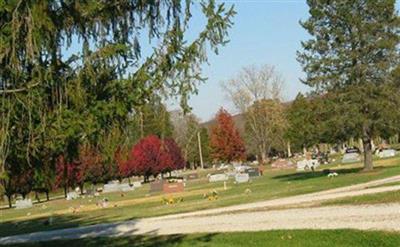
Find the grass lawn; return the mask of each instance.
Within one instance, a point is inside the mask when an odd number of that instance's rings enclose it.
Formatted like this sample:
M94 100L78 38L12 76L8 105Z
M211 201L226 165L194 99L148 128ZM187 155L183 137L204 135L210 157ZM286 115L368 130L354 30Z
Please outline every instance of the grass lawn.
M331 246L340 247L396 247L400 246L400 234L396 233L350 230L345 229L341 230L288 230L257 232L224 233L212 234L179 235L163 236L138 236L111 238L89 238L78 240L57 241L42 243L18 245L13 246L54 246L58 247L67 246L123 246L148 247L156 247L160 246L167 247L204 247L208 246L219 247L228 247L243 246L250 247L254 246L289 247L298 247L302 246L307 247L318 247L322 246L327 247Z
M223 190L223 183L208 183L205 177L198 180L188 181L184 193L170 195L154 194L148 194L149 186L145 185L136 191L126 193L122 198L120 193L105 194L97 198L82 198L72 201L67 201L63 199L37 204L32 209L0 209L0 236L5 236L46 230L80 226L100 223L104 223L177 213L213 208L271 199L288 196L313 192L355 184L400 174L400 157L375 162L376 168L370 172L362 172L361 164L333 165L321 166L321 171L305 173L297 173L293 170L280 171L267 169L264 176L254 179L251 183L236 185L230 180L227 184L227 190ZM183 198L183 202L172 205L165 205L161 202L163 197ZM203 194L214 189L218 191L218 200L212 201L203 198ZM109 207L103 209L96 207L96 201L104 197L109 200ZM332 179L328 178L322 169L329 169L334 170L340 175ZM50 225L45 224L51 216L54 222ZM71 207L79 208L79 212L73 213ZM251 193L245 193L246 189L251 189Z
M397 191L385 192L374 194L365 195L352 197L349 197L323 202L317 206L339 205L352 204L352 205L363 204L368 204L389 203L400 203L400 190Z

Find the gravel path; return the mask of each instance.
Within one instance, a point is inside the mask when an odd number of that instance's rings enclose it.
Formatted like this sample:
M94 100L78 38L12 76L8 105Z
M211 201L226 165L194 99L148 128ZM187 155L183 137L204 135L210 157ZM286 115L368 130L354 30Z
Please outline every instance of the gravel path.
M400 181L400 175L367 183L309 194L259 202L182 214L164 216L110 224L102 224L84 227L27 234L0 238L0 244L19 243L37 241L48 241L58 239L73 239L89 237L110 236L126 236L136 234L181 234L204 232L254 231L277 229L326 229L349 228L366 230L367 229L400 231L400 203L370 205L338 206L273 210L266 210L270 208L283 208L296 205L298 206L338 198L400 190L400 186L389 186L370 188L372 186L377 186L393 182Z

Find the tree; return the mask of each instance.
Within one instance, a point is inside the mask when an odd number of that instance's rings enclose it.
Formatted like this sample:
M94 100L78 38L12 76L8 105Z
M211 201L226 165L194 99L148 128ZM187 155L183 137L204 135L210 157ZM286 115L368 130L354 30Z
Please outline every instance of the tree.
M364 157L364 169L369 170L373 169L371 140L377 136L389 136L398 132L400 115L398 110L400 106L399 93L399 87L393 82L392 71L398 63L398 41L399 19L396 13L394 0L384 0L374 1L364 0L348 2L343 0L331 1L314 1L308 0L310 17L301 24L313 38L302 43L303 51L298 53L298 59L307 75L303 82L314 88L314 92L318 94L328 94L330 111L338 114L334 116L342 125L334 126L349 137L361 138L363 143Z
M131 175L144 176L144 181L148 181L149 177L152 176L156 177L157 175L173 171L171 170L181 169L184 167L185 161L182 156L180 149L174 140L169 138L165 140L160 139L154 135L150 135L140 140L132 149L129 159L121 167L121 173L125 176L133 176Z
M189 163L192 168L200 164L200 155L198 143L198 134L200 134L200 143L204 162L210 162L210 157L209 152L210 152L208 131L206 128L202 128L200 124L200 120L193 114L185 114L181 111L174 111L171 118L174 129L174 138L181 149L185 160Z
M284 84L282 77L273 66L265 65L261 67L251 66L245 67L233 78L223 83L223 88L228 96L239 112L245 116L245 133L247 150L258 156L260 161L265 162L272 147L281 150L285 148L284 131L287 125L284 113L284 108L281 102L282 97L281 94Z
M67 162L63 156L61 156L57 159L56 172L56 180L55 185L57 188L62 187L64 190L64 196L67 197L67 194L69 190L69 188L72 188L82 184L84 181L84 170L80 168L82 168L79 163L75 162Z
M148 182L148 179L151 175L156 176L161 172L161 166L160 161L161 155L160 150L162 145L161 140L156 136L152 135L144 138L139 141L132 149L130 157L126 164L126 167L124 173L127 174L132 174L140 176L144 176L144 180Z
M211 128L210 145L212 150L211 154L214 159L219 161L228 162L242 160L245 158L245 149L243 141L240 136L238 131L234 125L231 115L225 110L221 108L216 115L216 124Z
M191 22L193 5L192 1L89 1L9 1L0 3L0 68L0 179L4 180L8 179L6 168L20 165L21 157L25 158L24 167L39 158L44 145L50 147L51 158L63 156L66 164L73 164L79 157L79 147L86 142L95 146L103 140L109 140L115 137L112 132L117 129L126 137L124 131L131 122L132 110L144 105L156 94L179 98L183 109L188 110L187 100L190 94L196 91L198 83L205 80L201 74L201 64L207 61L207 49L217 53L219 47L225 44L235 11L231 8L226 8L224 4L216 4L214 0L201 2L199 14L205 17L206 23L197 35L189 39L187 35ZM112 165L112 159L116 146L100 146L104 164L109 170L117 170ZM148 49L148 54L142 54L141 49L146 42L157 45ZM68 54L64 52L73 46L77 49ZM50 141L46 143L37 141L42 138ZM119 140L113 143L124 143Z
M285 133L287 126L287 120L285 116L283 104L277 99L264 99L255 102L252 106L249 107L245 115L246 117L245 128L246 138L249 146L254 153L258 154L261 162L265 162L272 149L281 151L286 149Z
M183 158L181 150L173 138L168 138L164 140L163 155L160 162L161 162L162 166L162 173L169 172L176 170L183 169L185 166L185 159Z

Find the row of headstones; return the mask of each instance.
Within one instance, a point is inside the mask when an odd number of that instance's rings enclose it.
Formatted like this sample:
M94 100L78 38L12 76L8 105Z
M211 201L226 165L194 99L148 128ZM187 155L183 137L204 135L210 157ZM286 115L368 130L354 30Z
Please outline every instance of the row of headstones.
M249 168L251 169L247 169L244 173L230 172L232 173L225 173L209 175L209 182L220 182L229 180L229 177L233 177L234 178L236 183L245 183L249 182L251 177L256 177L260 176L260 172L258 168Z

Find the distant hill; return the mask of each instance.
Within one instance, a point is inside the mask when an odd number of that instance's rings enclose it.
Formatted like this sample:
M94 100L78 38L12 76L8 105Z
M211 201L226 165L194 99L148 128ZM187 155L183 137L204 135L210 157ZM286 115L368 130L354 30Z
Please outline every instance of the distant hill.
M241 135L243 136L245 132L245 118L244 114L240 113L232 116L235 125L238 129ZM211 119L213 120L210 120L201 124L201 126L207 128L210 132L211 126L212 126L216 123L215 119ZM282 103L285 108L290 106L293 101L288 101Z
M241 135L243 136L245 127L245 119L244 114L235 114L237 115L233 115L232 117L235 125L238 129ZM216 123L215 119L211 119L213 120L210 120L201 124L201 126L207 128L210 132L211 127Z

